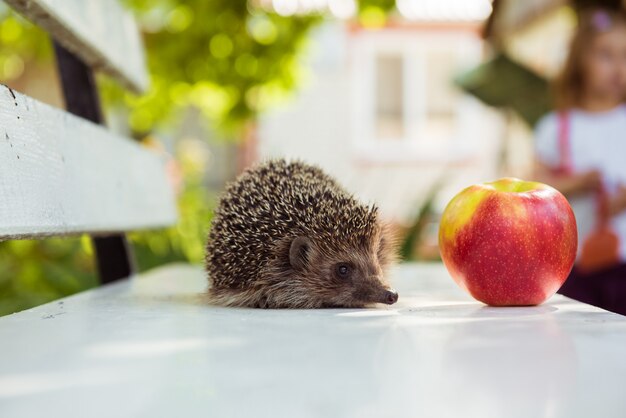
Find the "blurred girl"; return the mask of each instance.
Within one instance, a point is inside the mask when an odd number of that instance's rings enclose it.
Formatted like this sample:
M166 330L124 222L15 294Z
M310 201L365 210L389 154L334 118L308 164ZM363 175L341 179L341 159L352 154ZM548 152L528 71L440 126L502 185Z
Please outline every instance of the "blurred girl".
M579 238L579 250L576 265L569 278L559 292L567 296L626 315L626 103L626 16L620 12L593 10L580 15L579 24L563 71L555 86L557 111L545 116L537 126L535 147L537 176L541 181L553 185L568 197L577 218Z

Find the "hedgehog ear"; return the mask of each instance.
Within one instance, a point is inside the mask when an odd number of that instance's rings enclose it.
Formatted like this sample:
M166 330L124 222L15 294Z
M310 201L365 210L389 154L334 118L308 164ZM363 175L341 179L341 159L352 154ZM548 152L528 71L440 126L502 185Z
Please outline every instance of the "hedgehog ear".
M311 241L308 237L300 236L294 239L291 244L289 252L289 258L291 266L295 269L303 269L308 261L308 255L311 250Z

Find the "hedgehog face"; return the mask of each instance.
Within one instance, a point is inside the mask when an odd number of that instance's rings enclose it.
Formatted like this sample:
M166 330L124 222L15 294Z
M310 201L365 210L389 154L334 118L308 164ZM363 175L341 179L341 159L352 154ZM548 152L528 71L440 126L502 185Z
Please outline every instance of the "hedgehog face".
M294 239L291 245L289 257L291 266L297 274L295 278L301 288L306 288L309 296L317 299L312 304L319 307L352 307L356 308L368 306L376 303L393 304L398 300L398 294L384 281L383 272L385 258L381 256L379 249L380 243L374 246L361 246L337 252L324 249L306 237L299 237Z

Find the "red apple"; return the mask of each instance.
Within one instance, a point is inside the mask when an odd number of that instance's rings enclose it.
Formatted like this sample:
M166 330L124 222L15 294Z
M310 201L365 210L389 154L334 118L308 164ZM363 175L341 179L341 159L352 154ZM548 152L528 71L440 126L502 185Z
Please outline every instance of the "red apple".
M572 268L577 253L577 230L574 214L565 197L555 189L542 183L528 182L513 178L505 178L494 182L470 186L454 197L447 206L442 216L439 233L439 247L443 261L456 283L478 300L493 306L526 305L537 305L549 298L562 286Z

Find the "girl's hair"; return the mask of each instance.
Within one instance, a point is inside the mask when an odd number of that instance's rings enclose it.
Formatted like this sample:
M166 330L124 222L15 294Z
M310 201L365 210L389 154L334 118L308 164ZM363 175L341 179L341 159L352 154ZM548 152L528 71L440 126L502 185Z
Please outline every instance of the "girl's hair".
M569 52L563 69L561 73L556 79L554 85L554 95L556 108L562 110L574 107L579 106L582 98L582 92L584 84L583 61L585 53L589 50L591 42L597 35L608 31L619 25L626 26L626 15L623 11L600 9L592 9L580 13L579 17L577 30L572 40Z

